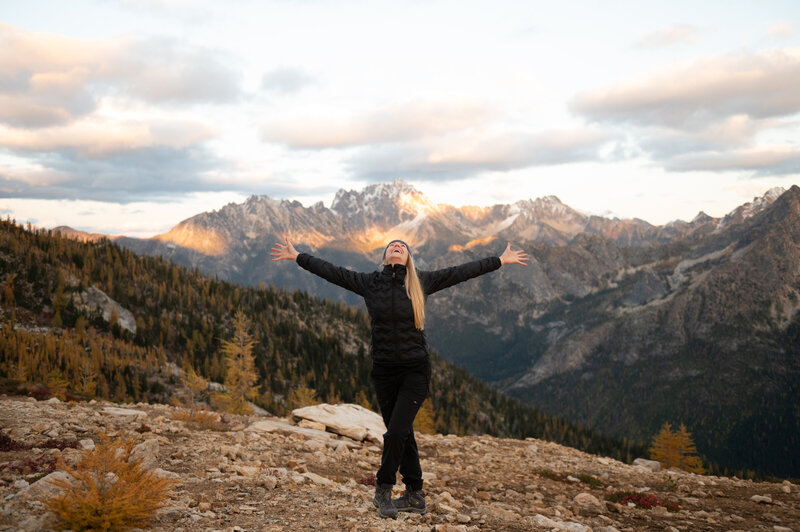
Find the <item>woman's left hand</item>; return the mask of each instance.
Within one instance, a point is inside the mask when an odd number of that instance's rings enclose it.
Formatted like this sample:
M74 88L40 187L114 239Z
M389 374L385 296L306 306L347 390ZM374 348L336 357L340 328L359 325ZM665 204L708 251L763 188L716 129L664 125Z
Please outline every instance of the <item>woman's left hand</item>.
M515 251L511 250L511 246L508 242L507 247L501 256L499 257L501 261L501 265L512 264L516 264L527 265L527 262L530 260L527 254L523 250Z

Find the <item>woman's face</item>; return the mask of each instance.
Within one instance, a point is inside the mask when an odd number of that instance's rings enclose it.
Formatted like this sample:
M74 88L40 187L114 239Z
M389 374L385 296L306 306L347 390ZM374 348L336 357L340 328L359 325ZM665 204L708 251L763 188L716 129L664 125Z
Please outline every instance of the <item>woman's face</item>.
M386 255L385 262L390 265L395 264L406 265L408 258L408 250L403 242L391 242L386 250Z

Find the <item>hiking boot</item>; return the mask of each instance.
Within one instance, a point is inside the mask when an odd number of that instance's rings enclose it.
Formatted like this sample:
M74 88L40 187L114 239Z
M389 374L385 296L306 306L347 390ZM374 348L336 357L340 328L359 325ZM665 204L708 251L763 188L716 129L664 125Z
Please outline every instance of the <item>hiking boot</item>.
M407 512L425 515L426 513L426 509L425 494L423 490L412 490L406 489L401 497L392 501L398 512Z
M383 488L378 485L376 488L373 503L378 510L381 517L386 518L396 518L398 511L394 505L391 497L392 487Z

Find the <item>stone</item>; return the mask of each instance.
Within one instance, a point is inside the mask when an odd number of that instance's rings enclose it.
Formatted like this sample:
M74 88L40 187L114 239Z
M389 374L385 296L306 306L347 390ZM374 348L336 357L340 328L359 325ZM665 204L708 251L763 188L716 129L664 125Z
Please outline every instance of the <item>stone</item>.
M71 482L73 477L62 471L56 471L49 474L20 491L17 495L21 497L25 497L33 499L39 499L52 497L60 493L62 489L56 485L56 482Z
M305 439L319 439L323 441L327 441L336 438L335 434L329 432L295 426L290 423L272 420L262 420L253 423L244 429L246 431L253 431L269 433L276 433L289 436L299 437Z
M302 448L304 451L311 452L323 451L326 447L325 443L319 440L307 440L303 442Z
M310 472L306 472L301 474L305 478L309 480L312 483L316 485L328 486L334 484L330 479L326 478L314 473Z
M368 441L383 445L383 434L387 431L381 416L359 405L349 403L334 405L324 403L292 410L292 418L303 419L324 424L328 430L353 439L357 441Z
M59 404L63 401L59 400L57 397L51 397L51 398L43 402L50 404Z
M269 475L262 478L261 485L268 490L273 490L277 487L278 483L278 479L273 476Z
M785 484L781 486L781 489L783 493L787 493L787 494L791 493L791 489L790 485Z
M131 454L134 459L140 460L141 466L145 469L153 469L157 467L158 463L159 444L157 440L153 439L148 439L136 445L133 449Z
M758 495L754 495L749 499L757 503L768 504L772 504L773 501L771 497L767 496Z
M579 494L574 497L573 502L579 509L593 513L602 513L605 509L605 505L593 495L584 492Z
M156 468L152 470L153 474L160 477L165 478L176 480L180 479L180 475L177 473L169 471L160 468Z
M233 468L235 472L244 477L252 478L258 475L259 471L259 467L250 466L238 465Z
M526 517L527 520L541 527L546 527L549 529L556 529L571 532L592 532L592 529L588 526L573 522L568 522L556 521L540 514L530 517Z
M91 439L86 438L88 439L83 439L78 442L79 447L84 450L88 450L90 451L95 449L96 447L95 442Z
M326 429L326 425L322 423L317 422L306 419L301 419L297 424L297 426L316 430L325 431Z
M661 464L657 461L640 458L638 458L633 461L633 465L643 467L648 470L655 473L659 472L661 469Z
M106 414L114 416L134 418L141 417L146 417L147 413L137 410L115 407L104 407L102 411Z
M773 526L773 531L776 532L793 532L792 528L776 525Z

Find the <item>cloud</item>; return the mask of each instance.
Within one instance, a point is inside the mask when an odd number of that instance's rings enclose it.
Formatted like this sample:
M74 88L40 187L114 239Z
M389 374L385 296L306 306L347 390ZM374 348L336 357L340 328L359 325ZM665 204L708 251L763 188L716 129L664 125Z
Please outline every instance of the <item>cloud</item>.
M647 126L654 125L681 128L699 128L711 121L720 121L736 115L746 115L753 118L767 118L794 114L800 110L800 50L780 50L764 53L707 58L607 88L578 94L569 105L575 113L594 121L631 124Z
M289 94L298 92L309 86L317 83L316 79L300 69L290 68L279 68L266 73L263 75L261 86L263 90L283 94Z
M285 144L291 148L310 149L338 148L418 140L451 132L483 126L497 113L487 105L467 103L407 102L371 110L354 117L310 116L280 119L263 127L262 136L265 141Z
M800 148L789 146L735 150L724 152L710 152L690 153L677 156L667 161L666 168L673 171L738 171L747 170L751 171L757 176L800 174Z
M144 200L158 200L176 195L184 195L193 192L228 190L228 186L218 178L218 172L227 165L207 150L196 146L179 147L151 146L122 151L111 152L102 158L87 159L76 150L67 148L28 155L28 159L36 165L22 168L6 167L0 169L0 197L15 198L69 199L82 199L121 203Z
M626 127L640 148L668 170L738 170L784 174L794 172L793 156L782 147L759 144L759 140L781 131L781 137L797 128L793 117L800 109L800 50L787 49L756 53L710 57L674 67L663 72L646 75L605 88L578 94L569 105L573 112L591 121L607 125Z
M91 40L78 39L51 34L30 32L0 22L0 123L23 128L35 128L68 123L95 111L103 97L129 99L153 104L172 103L222 103L236 100L240 95L241 74L229 65L229 59L204 48L185 45L176 40L158 39L136 39L124 37Z
M216 132L208 126L196 122L155 120L149 121L113 120L101 118L87 118L77 122L62 126L53 126L34 130L26 129L21 130L0 125L0 146L19 152L43 152L71 150L78 156L85 158L101 158L121 152L158 147L186 148L214 137Z
M545 166L603 159L602 151L621 139L615 135L591 129L575 129L571 130L554 130L534 134L516 133L489 135L457 135L432 141L380 146L360 153L351 160L350 169L358 176L371 181L382 181L400 176L429 180L448 180L459 179L487 171L506 171L534 166Z
M673 25L673 26L662 28L643 36L637 41L636 46L640 48L660 48L677 44L692 43L697 41L699 34L698 28L690 25Z

